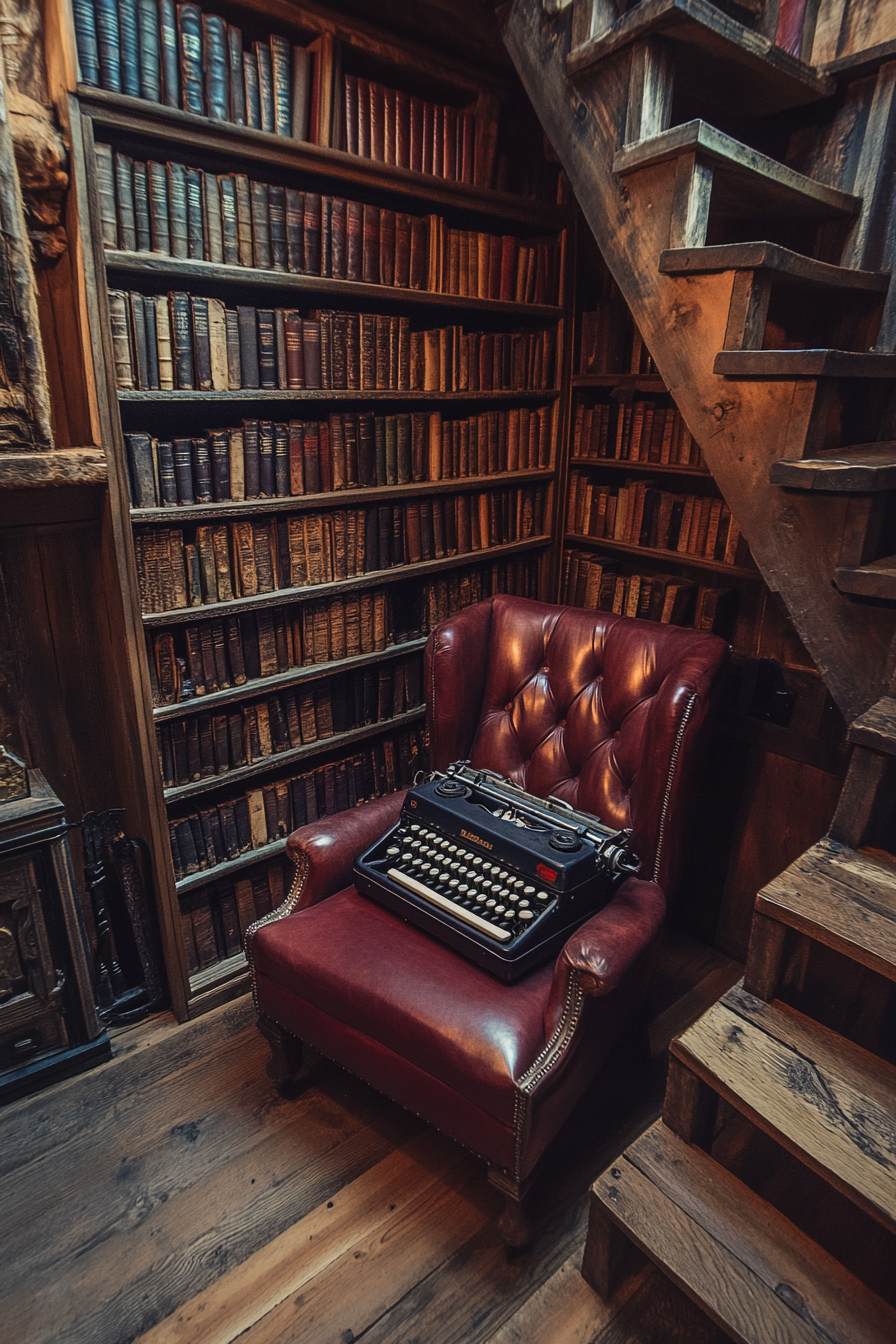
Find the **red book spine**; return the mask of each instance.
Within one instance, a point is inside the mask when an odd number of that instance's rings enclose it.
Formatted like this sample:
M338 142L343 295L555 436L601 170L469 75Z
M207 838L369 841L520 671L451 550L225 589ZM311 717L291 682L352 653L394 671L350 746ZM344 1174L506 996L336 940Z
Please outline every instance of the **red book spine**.
M385 156L384 135L384 88L380 85L371 81L369 86L370 90L370 157L378 161L384 161Z
M517 265L519 256L519 240L512 236L503 236L500 241L501 245L500 289L498 297L502 300L511 302L515 299Z
M391 88L383 88L383 158L386 163L393 166L396 162L396 127L397 95L396 90Z
M443 138L442 175L447 180L455 180L457 176L457 110L450 106L443 106L442 111Z
M435 105L427 100L423 105L422 128L422 173L433 174L433 160L435 140L434 124L435 120Z
M395 162L397 166L407 169L411 168L410 149L410 99L407 93L399 90L396 95L396 113Z
M379 283L380 211L378 207L364 204L363 211L362 280L367 283Z
M344 101L346 149L349 154L359 155L358 118L358 77L346 74L344 78Z
M444 141L444 107L439 104L433 104L432 156L432 166L429 171L434 175L440 177L444 175L443 145Z
M407 166L413 170L419 172L423 171L424 115L424 103L422 99L413 95L409 98L409 161Z
M460 164L459 179L465 183L472 184L474 176L475 142L475 115L471 112L465 112L459 116L458 121L460 145Z
M359 156L367 158L371 157L370 134L370 119L371 99L368 81L360 78L357 82L357 152Z
M285 319L287 389L304 389L305 383L302 332L302 322L297 310L288 310Z
M363 208L360 203L348 200L346 208L346 266L345 275L348 280L360 281L362 277L363 265Z
M327 492L332 491L332 464L329 433L329 427L326 422L322 422L319 427L319 454L321 490Z

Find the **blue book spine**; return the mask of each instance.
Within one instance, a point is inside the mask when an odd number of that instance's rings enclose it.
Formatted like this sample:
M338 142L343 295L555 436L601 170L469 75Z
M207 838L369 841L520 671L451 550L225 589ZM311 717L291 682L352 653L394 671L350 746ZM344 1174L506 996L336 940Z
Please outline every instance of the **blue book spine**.
M191 4L179 4L178 11L183 109L204 116L202 16L198 6Z
M121 60L121 72L122 92L130 96L141 97L139 41L137 11L137 0L119 0L119 29Z
M101 74L101 86L106 90L118 93L122 92L119 18L116 0L96 0L95 15Z
M141 97L156 102L162 102L162 83L161 79L159 13L155 0L137 0L137 12L139 37L140 81Z
M162 79L162 100L167 107L180 108L179 50L174 0L160 0L158 6Z
M73 0L73 14L80 71L80 79L83 84L98 88L100 84L100 65L95 16L92 0Z

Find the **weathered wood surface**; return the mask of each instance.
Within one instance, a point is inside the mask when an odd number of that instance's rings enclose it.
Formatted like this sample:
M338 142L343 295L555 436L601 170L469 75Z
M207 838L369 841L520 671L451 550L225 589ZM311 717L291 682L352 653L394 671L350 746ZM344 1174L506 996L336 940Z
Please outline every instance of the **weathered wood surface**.
M573 76L586 72L605 58L650 35L661 35L675 45L686 49L694 71L694 58L703 59L696 69L725 102L733 102L743 114L755 111L767 114L831 95L835 82L777 47L769 38L742 25L705 0L644 0L635 8L621 15L609 30L571 50L566 67Z
M771 1006L736 988L672 1045L673 1057L823 1178L891 1230L896 1228L896 1069L782 1005Z
M797 378L834 378L891 379L896 377L896 355L857 352L827 349L788 349L784 350L765 350L719 351L714 362L714 371L732 379Z
M563 164L600 249L633 312L636 323L726 499L749 542L755 560L772 590L781 594L803 642L845 717L852 720L885 692L889 644L896 624L892 610L855 603L830 585L833 543L845 527L846 505L842 497L818 494L800 498L769 483L769 467L781 458L803 456L814 400L796 380L768 380L760 384L724 378L713 371L714 357L722 351L734 274L662 275L658 268L660 255L668 249L674 199L675 163L659 163L619 179L612 163L622 144L628 98L628 58L623 54L603 61L599 71L572 83L565 72L570 40L569 15L547 18L538 0L515 0L505 21L505 39L528 93ZM827 179L832 189L849 196L849 163L839 178L833 170Z
M592 1197L604 1212L685 1290L693 1293L714 1318L727 1327L733 1338L760 1344L775 1340L793 1344L801 1340L830 1344L886 1344L896 1335L896 1312L862 1284L799 1229L708 1156L680 1141L660 1122L653 1126L597 1181Z
M806 934L892 980L896 980L896 867L826 839L819 842L758 894L756 910L768 918Z
M487 1185L484 1166L377 1094L335 1068L293 1102L279 1098L265 1072L266 1050L247 997L179 1028L170 1018L118 1036L110 1064L3 1111L4 1137L0 1161L5 1207L0 1231L6 1332L24 1344L118 1344L144 1333L157 1340L268 1337L339 1340L348 1327L372 1344L467 1342L481 1344L513 1317L572 1256L578 1257L584 1237L587 1187L602 1167L656 1117L662 1101L662 1063L633 1072L621 1057L581 1103L548 1160L536 1202L540 1235L527 1255L509 1259L494 1222L501 1201ZM710 975L721 958L681 937L661 957L656 1003L663 1012ZM651 1344L657 1334L638 1334L632 1317L630 1340Z
M770 479L774 484L795 489L836 492L880 492L896 488L896 442L883 442L879 444L858 445L844 450L834 450L813 458L797 459L783 459L770 467Z
M849 726L849 740L854 744L891 754L896 754L896 697L884 696ZM896 453L896 443L892 447Z
M108 476L105 455L101 448L86 447L51 450L39 453L0 453L0 489L10 489L70 485L105 485Z
M667 249L660 254L659 267L661 274L694 274L741 269L768 271L773 275L777 284L788 287L821 287L827 289L887 293L890 280L889 274L847 268L809 258L780 245L766 241L727 244L687 249Z
M859 596L870 597L886 601L896 601L896 555L889 555L859 566L838 565L834 572L834 580L838 589L842 592Z

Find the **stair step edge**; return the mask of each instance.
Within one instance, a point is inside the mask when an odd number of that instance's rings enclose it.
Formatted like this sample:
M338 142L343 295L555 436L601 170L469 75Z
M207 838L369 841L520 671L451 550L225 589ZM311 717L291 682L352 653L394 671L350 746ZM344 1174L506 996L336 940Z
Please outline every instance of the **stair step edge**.
M896 488L896 442L825 452L811 458L783 458L772 464L769 470L769 483L798 489L837 493L874 493Z
M670 1049L675 1059L802 1162L891 1231L896 1231L896 1068L785 1005L765 1003L737 985L674 1042Z
M754 242L726 244L699 247L667 249L660 254L659 271L669 275L711 273L732 270L760 270L772 273L784 283L810 287L836 288L885 294L889 287L890 273L853 269L819 261L772 242L759 240Z
M896 1312L797 1227L701 1150L684 1143L658 1120L607 1169L592 1186L591 1200L674 1281L738 1339L761 1344L772 1338L847 1344L860 1337L866 1344L890 1344L896 1330Z
M896 555L890 555L860 566L838 566L834 572L835 585L842 592L858 596L870 597L885 601L896 601Z
M840 377L863 378L896 378L896 355L845 351L827 348L813 349L763 350L723 350L716 355L713 368L714 373L741 379L764 378L815 378Z
M861 210L861 199L809 178L757 151L701 120L697 119L671 128L655 136L624 147L614 156L613 173L623 175L694 152L723 169L728 169L787 196L795 203L800 199L817 216L851 217Z
M851 849L825 837L757 893L755 912L796 930L891 980L896 980L896 864Z
M884 695L851 723L848 730L848 738L852 743L896 755L896 698Z

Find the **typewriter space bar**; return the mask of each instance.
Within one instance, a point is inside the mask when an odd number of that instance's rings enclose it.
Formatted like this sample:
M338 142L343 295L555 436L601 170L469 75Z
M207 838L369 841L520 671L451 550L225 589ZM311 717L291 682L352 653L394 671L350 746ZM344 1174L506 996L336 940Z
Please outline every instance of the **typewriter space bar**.
M450 913L473 928L501 942L506 942L512 938L511 932L494 926L477 915L427 887L415 879L391 867L387 872L388 877L437 907Z

